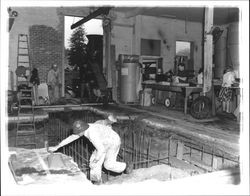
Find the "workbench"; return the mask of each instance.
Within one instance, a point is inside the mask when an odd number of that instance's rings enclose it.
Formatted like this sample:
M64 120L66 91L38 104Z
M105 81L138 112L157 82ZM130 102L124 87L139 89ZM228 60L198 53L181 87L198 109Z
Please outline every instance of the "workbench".
M196 93L198 94L203 91L203 88L198 86L189 86L175 85L171 84L169 85L158 83L147 83L143 82L142 85L143 89L147 88L151 88L153 90L168 91L172 92L176 92L183 93L184 95L184 114L187 114L187 108L188 98L191 94Z

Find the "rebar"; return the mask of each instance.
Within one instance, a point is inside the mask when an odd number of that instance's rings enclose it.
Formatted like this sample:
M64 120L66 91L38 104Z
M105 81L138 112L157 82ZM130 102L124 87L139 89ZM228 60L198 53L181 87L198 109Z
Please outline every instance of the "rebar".
M168 144L165 146L168 148L167 155L161 151L157 152L154 156L151 151L152 146L152 139L144 133L149 131L144 127L138 131L138 127L130 120L127 127L119 127L117 131L123 141L123 144L118 158L122 161L127 162L132 162L134 166L134 169L151 166L157 164L170 164L170 157L174 155L175 142L176 138L172 138L172 136L169 132ZM87 177L89 180L90 176L89 161L90 157L89 144L85 142L82 137L80 140L70 144L62 147L62 152L67 155L72 157L77 163L81 167L86 166ZM214 157L222 157L222 165L225 165L225 160L229 160L236 163L239 163L239 157L233 157L227 154L222 153L219 149L211 148L213 149L206 148L205 149L206 145L197 144L192 142L187 142L186 140L182 140L178 139L177 141L182 141L187 149L185 154L189 154L190 158L196 151L201 152L201 160L204 160L206 154L212 155L211 162L212 168L215 162ZM53 115L53 118L49 120L46 130L50 131L50 136L55 136L57 140L55 140L60 142L69 136L70 131L68 128L64 128L64 123L55 118L57 117ZM87 122L91 122L97 118L89 112L85 112L82 118ZM109 181L111 173L108 170L105 174ZM55 141L53 139L48 141ZM129 131L125 131L126 128ZM188 152L188 148L191 150Z
M147 169L149 166L149 160L150 162L149 157L151 144L151 137L148 142L147 153Z
M142 138L143 136L142 143L142 152L143 150L142 154L143 156L144 152L144 148L145 138L145 130L144 128L143 134ZM143 162L142 164L142 168L144 166Z
M132 132L132 162L136 161L134 159L134 151L135 141L134 132Z
M142 132L140 129L139 136L139 149L138 147L139 151L138 149L139 156L138 154L139 158L139 163L141 160L141 144L142 136ZM139 165L138 166L139 168Z
M123 151L123 159L125 163L126 161L125 155L126 143L126 136L124 132L124 139L123 137L124 141L124 145L122 146L124 146Z
M89 151L88 144L86 144L86 153L87 161L87 165L89 165L89 159L90 159L89 155ZM87 173L87 178L90 179L90 171L88 168Z

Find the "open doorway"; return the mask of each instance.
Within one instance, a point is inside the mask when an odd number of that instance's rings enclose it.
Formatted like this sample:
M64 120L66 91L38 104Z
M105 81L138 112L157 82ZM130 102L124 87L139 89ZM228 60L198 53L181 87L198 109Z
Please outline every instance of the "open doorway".
M96 88L97 84L97 80L95 72L97 68L90 65L90 60L94 60L98 67L98 71L102 73L103 65L103 34L102 19L92 19L80 26L72 30L70 29L71 25L77 22L83 18L79 17L65 16L65 20L64 27L65 31L64 35L65 59L64 58L65 65L64 69L65 77L65 96L79 99L83 102L93 102L92 98L94 97L93 92L93 88Z
M176 41L176 46L175 63L175 73L177 73L178 67L178 66L180 63L184 64L184 69L188 71L193 72L194 71L193 54L193 43L188 41Z

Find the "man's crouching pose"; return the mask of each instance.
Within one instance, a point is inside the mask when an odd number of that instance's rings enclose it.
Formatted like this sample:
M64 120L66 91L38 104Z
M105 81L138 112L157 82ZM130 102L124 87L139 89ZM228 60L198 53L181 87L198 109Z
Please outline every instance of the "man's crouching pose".
M67 138L62 141L59 145L50 148L50 150L54 152L61 147L64 146L81 137L84 136L89 139L89 140L93 145L95 147L95 151L93 153L90 158L89 164L90 168L90 180L98 184L102 182L101 174L102 170L102 164L108 170L118 173L124 173L128 174L132 172L132 166L127 164L123 162L119 162L116 160L119 152L121 142L118 134L113 130L111 126L106 125L97 123L85 123L84 121L78 120L73 123L73 134Z

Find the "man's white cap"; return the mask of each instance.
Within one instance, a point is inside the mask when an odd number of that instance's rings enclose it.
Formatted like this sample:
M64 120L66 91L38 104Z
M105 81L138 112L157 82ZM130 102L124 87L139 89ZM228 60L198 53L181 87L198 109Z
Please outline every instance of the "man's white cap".
M108 117L108 121L109 120L112 122L117 122L116 116L115 118L113 115L109 115Z

